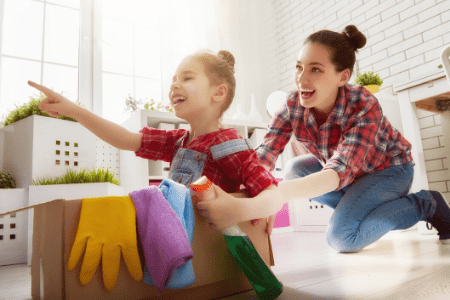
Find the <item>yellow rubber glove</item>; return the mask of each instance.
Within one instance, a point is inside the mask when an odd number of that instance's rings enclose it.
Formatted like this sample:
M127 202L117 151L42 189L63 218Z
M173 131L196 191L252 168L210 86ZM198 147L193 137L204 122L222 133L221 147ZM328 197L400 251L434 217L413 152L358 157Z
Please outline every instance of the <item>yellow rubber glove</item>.
M102 258L103 283L109 292L115 287L117 280L120 263L121 251L128 270L133 278L138 281L142 280L143 274L137 247L136 222L136 215L134 206L132 200L129 196L109 196L107 197L83 198L79 224L75 240L70 253L68 264L68 268L71 272L76 266L86 247L86 249L81 269L80 278L81 284L85 285L89 283L94 275L100 262L100 258Z

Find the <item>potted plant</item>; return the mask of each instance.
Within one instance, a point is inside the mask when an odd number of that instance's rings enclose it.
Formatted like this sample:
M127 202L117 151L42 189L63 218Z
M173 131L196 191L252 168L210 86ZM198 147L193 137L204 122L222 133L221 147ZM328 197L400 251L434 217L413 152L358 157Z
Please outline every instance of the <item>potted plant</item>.
M152 98L151 101L146 103L145 102L144 109L149 110L153 110L165 112L174 112L173 107L170 105L164 105L164 104L160 102L156 103Z
M144 103L143 108L146 110L158 111L167 112L174 112L173 107L170 105L163 105L163 103L159 102L158 103L151 99L150 102L143 102L143 98L138 100L134 98L129 94L127 98L124 100L126 100L125 105L125 111L133 113L139 110L141 105Z
M0 220L0 234L2 238L0 242L0 266L5 265L22 263L26 262L27 258L26 244L27 242L27 212L19 212L1 217ZM26 206L26 196L25 189L16 187L15 181L11 174L6 172L0 172L0 213L4 213L9 211L13 211Z
M3 167L16 175L16 185L22 188L26 188L32 184L33 178L42 177L46 175L55 176L61 176L68 168L77 169L96 167L96 136L73 119L65 117L53 118L37 107L44 98L43 94L39 97L31 97L29 102L15 108L5 119L3 125L0 129L4 144L9 146L3 148Z
M54 118L48 115L45 111L39 110L38 105L45 97L42 93L41 96L37 98L35 97L30 97L30 101L20 106L15 105L15 109L8 114L5 118L3 122L2 127L12 124L20 120L33 115L39 115L47 117ZM75 119L63 116L56 119L67 120L77 122ZM81 103L77 101L77 104L84 107Z
M29 203L26 205L33 205L47 202L52 200L59 199L69 200L96 197L111 196L126 196L124 189L119 185L119 181L115 174L110 169L98 168L94 168L89 170L85 169L77 170L68 169L64 175L56 177L49 176L37 178L33 182L34 185L29 186ZM33 221L33 214L30 214L28 218L28 265L31 265Z
M16 187L15 181L11 175L12 174L0 172L0 189L11 189Z
M379 87L383 84L383 80L379 77L379 74L377 74L372 71L370 72L366 72L362 74L358 71L355 81L356 84L363 86L372 93L376 93L379 92Z

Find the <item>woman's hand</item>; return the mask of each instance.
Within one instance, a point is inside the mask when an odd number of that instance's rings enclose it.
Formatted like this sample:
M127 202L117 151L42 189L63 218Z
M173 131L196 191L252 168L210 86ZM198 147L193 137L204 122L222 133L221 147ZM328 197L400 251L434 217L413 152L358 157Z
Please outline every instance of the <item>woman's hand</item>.
M237 198L236 198L222 190L221 188L216 185L213 185L214 191L216 195L216 199L209 201L200 201L196 204L200 215L205 218L212 228L221 230L232 226L242 221L240 218L241 212L240 210L241 206L241 201Z
M28 84L41 92L46 96L40 103L38 107L39 109L44 111L52 117L59 117L63 116L70 117L74 118L75 112L78 107L79 106L67 99L61 95L51 90L44 86L38 84L28 80Z

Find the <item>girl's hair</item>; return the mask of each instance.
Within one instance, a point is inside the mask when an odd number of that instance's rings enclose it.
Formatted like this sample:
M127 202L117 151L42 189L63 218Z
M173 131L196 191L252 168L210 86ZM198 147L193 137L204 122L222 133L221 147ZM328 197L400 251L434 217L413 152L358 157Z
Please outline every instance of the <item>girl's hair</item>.
M205 68L205 73L209 78L212 84L220 84L225 83L228 87L228 93L227 98L223 106L222 105L221 115L228 109L232 102L235 94L236 84L235 76L234 75L235 71L234 67L235 61L234 56L230 52L225 50L221 50L216 54L209 50L202 50L195 53L189 57L195 58L201 61Z
M340 72L346 69L350 69L350 75L351 77L356 59L355 52L366 44L366 37L353 25L347 25L342 33L340 33L328 30L323 30L313 33L305 40L303 45L310 43L316 43L327 47L331 55L331 60L334 65L337 72Z

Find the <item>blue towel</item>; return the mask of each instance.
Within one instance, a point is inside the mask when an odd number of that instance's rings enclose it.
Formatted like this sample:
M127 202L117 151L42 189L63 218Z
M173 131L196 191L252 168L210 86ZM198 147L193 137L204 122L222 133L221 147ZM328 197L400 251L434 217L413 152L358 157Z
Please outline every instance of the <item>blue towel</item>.
M183 185L169 179L165 179L158 188L160 189L165 197L180 219L181 222L186 231L190 244L192 245L194 231L195 217L191 199L190 190ZM196 282L192 264L192 259L187 262L173 272L171 279L166 287L173 289L177 289L191 285ZM143 282L154 285L146 265Z

